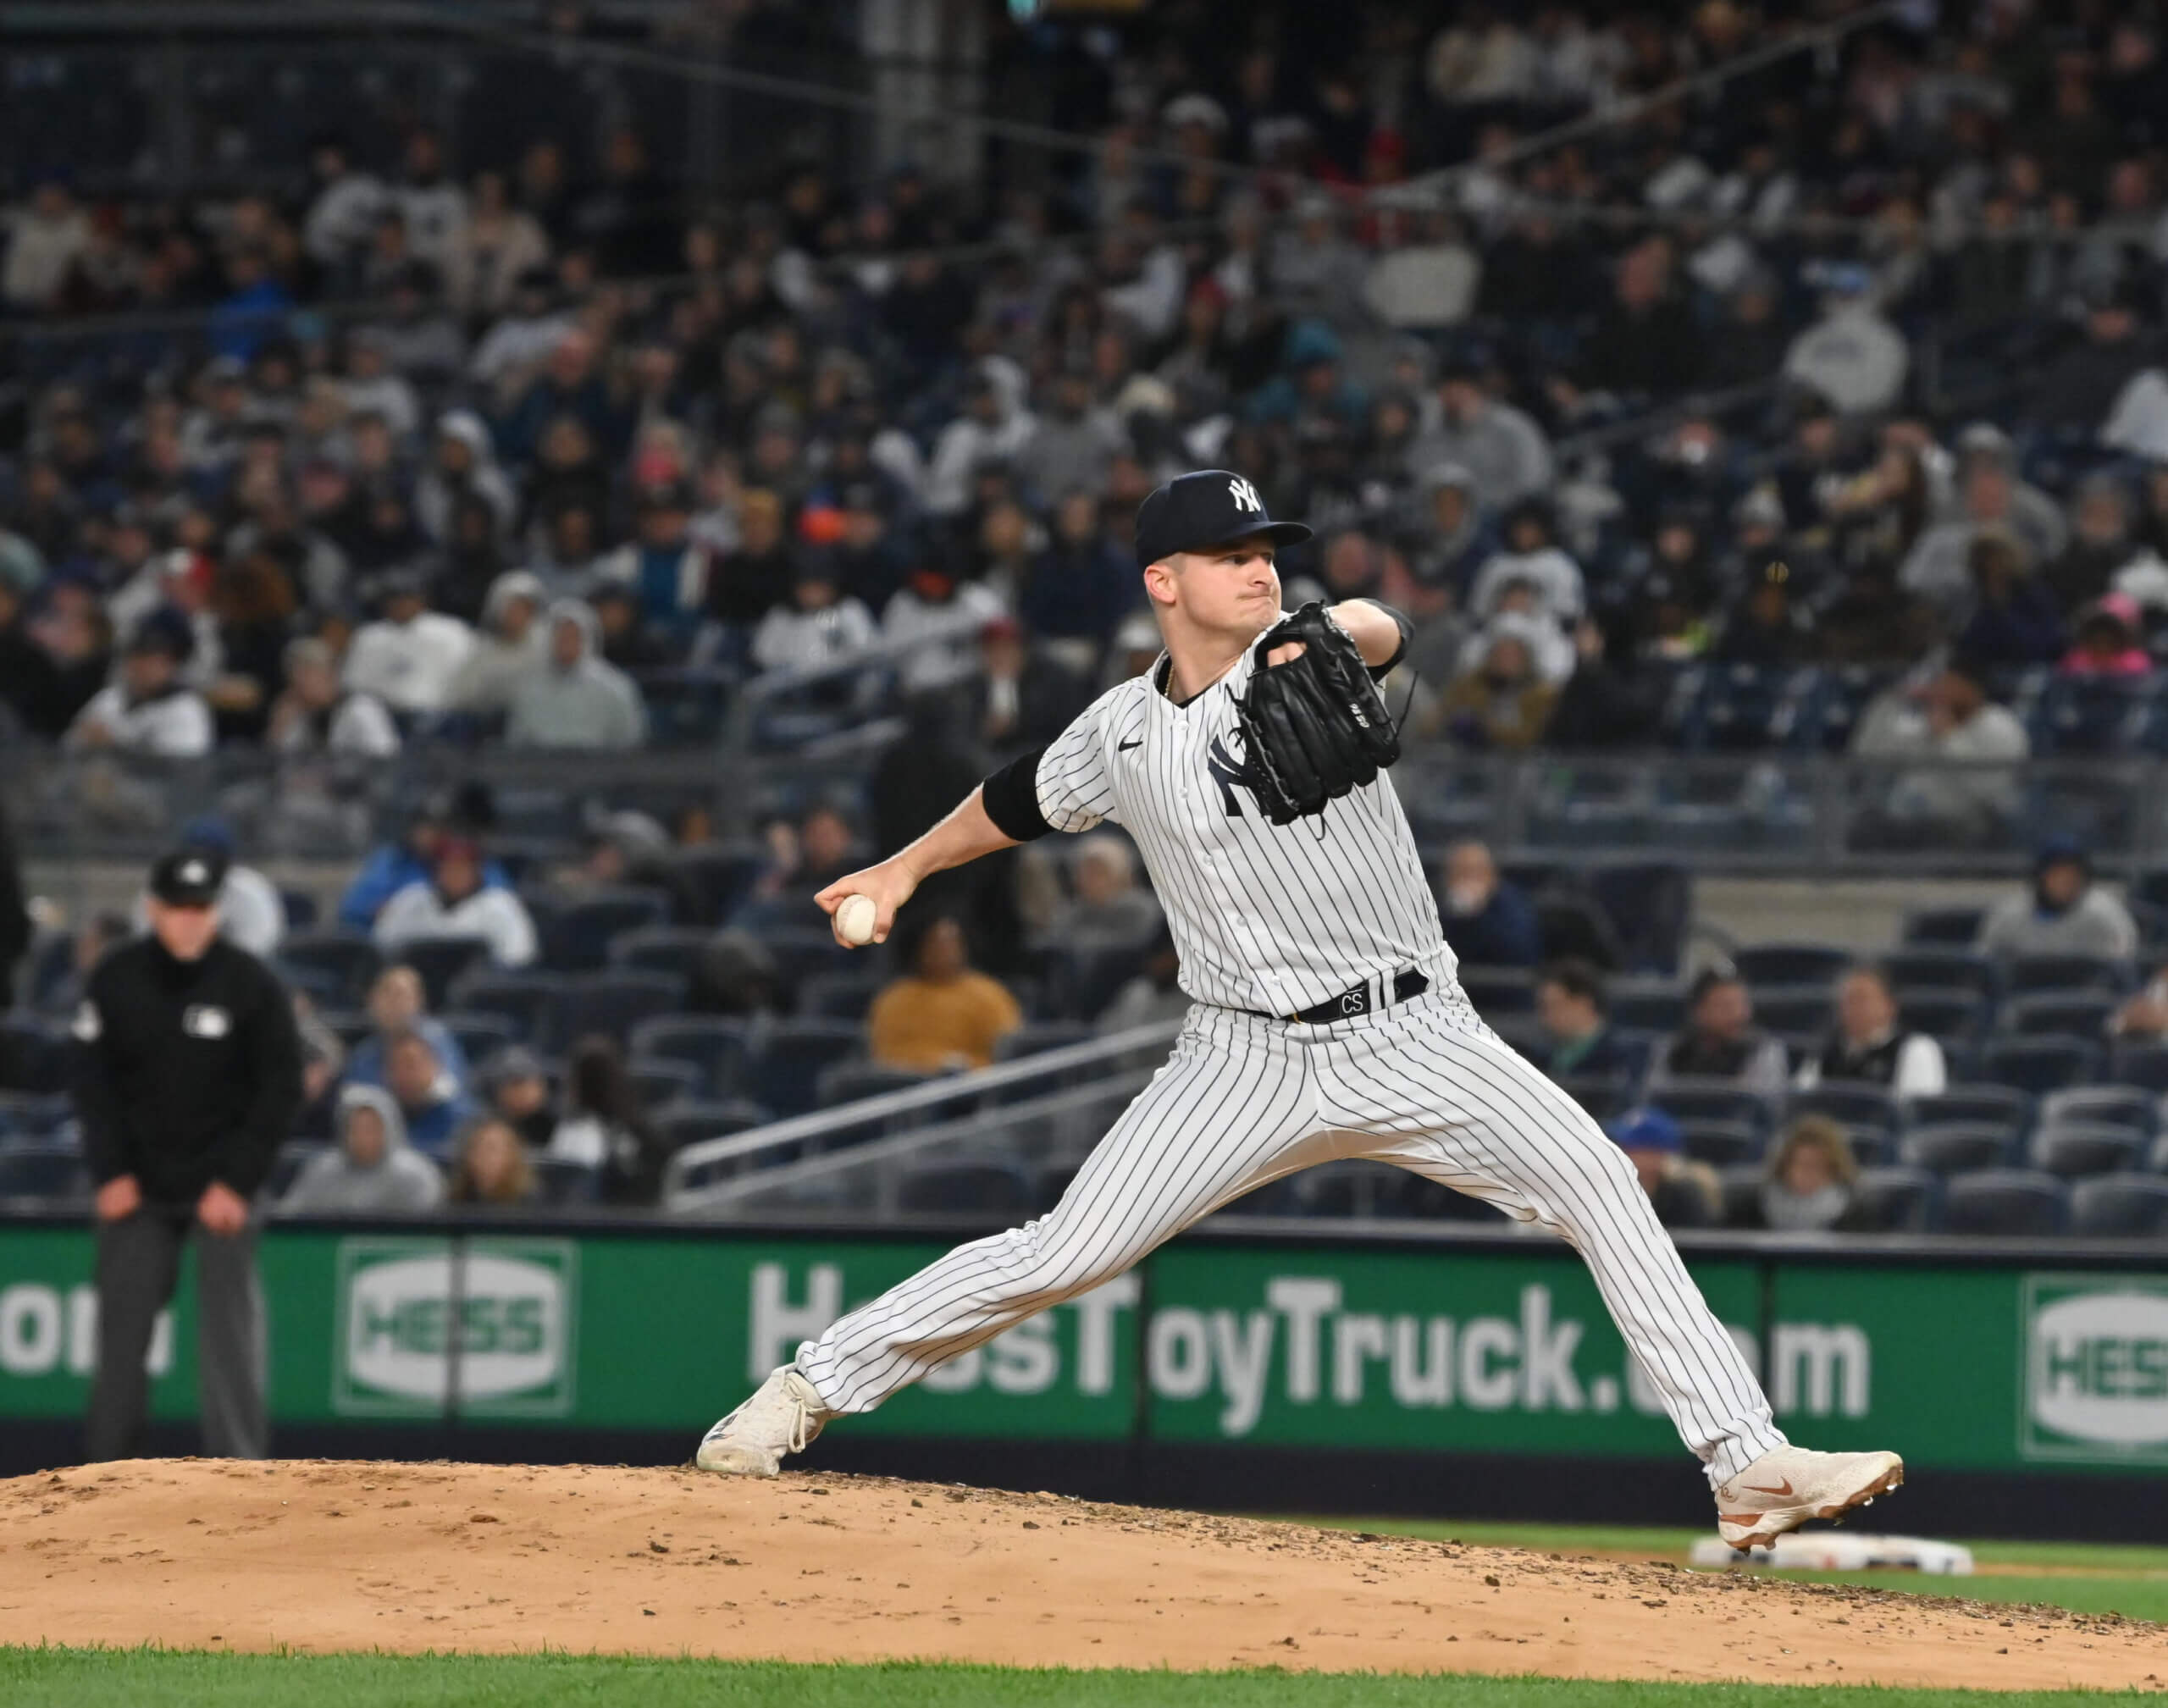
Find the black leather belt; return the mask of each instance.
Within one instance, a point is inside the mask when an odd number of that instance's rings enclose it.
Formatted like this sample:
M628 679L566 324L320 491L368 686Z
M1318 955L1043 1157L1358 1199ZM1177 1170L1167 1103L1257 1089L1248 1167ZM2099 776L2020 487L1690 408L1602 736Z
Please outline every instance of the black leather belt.
M1260 1017L1308 1025L1320 1025L1363 1014L1385 1005L1380 999L1385 981L1381 978L1364 981L1306 1009L1290 1014L1276 1014L1258 1010L1245 1010ZM1402 1003L1428 990L1430 981L1423 971L1413 967L1402 970L1391 976L1391 1003Z

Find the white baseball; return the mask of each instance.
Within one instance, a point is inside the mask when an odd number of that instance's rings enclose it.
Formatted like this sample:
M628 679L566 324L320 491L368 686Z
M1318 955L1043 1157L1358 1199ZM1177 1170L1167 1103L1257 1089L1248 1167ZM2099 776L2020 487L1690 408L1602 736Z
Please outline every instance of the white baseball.
M863 946L871 941L877 923L877 907L871 898L861 894L853 894L845 898L838 909L834 917L838 933L843 940L854 946Z

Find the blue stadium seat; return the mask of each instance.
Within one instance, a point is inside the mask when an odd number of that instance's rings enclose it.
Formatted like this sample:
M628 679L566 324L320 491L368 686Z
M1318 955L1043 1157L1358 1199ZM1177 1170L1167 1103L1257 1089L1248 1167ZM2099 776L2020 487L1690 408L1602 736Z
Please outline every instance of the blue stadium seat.
M905 1213L1028 1215L1037 1200L1037 1186L1031 1173L1018 1164L1004 1158L988 1158L926 1164L906 1169L898 1185L898 1207Z
M1950 1232L1997 1235L2045 1235L2060 1232L2066 1215L2068 1189L2055 1176L2024 1169L1993 1169L1953 1177L1944 1186L1943 1225Z
M1534 1008L1534 986L1532 972L1524 968L1472 965L1463 963L1457 970L1459 981L1479 1014L1487 1020L1497 1014L1529 1012Z
M465 972L490 965L491 947L488 940L476 935L413 939L400 945L395 959L412 968L423 981L429 1007L435 1011L447 1006L451 989Z
M2029 1162L2034 1169L2068 1180L2116 1173L2136 1168L2149 1142L2145 1136L2124 1127L2076 1123L2042 1127L2031 1140Z
M733 677L728 671L712 668L649 668L635 672L635 681L646 709L650 745L663 749L713 747L721 740L730 702Z
M2063 755L2104 755L2133 750L2139 738L2151 686L2149 679L2061 676L2052 678L2039 697L2027 721L2034 757Z
M756 843L734 842L698 846L680 850L673 858L677 871L689 880L700 899L702 922L716 925L727 919L743 901L755 882L773 858L769 850Z
M1687 747L1725 750L1760 750L1788 744L1801 727L1801 695L1795 685L1796 672L1744 664L1708 666L1682 733Z
M2133 970L2129 962L2095 957L2069 954L2033 954L2010 957L2005 965L2005 987L2010 998L2053 992L2100 992L2114 995L2127 994L2134 981Z
M2071 1186L2068 1231L2073 1235L2091 1237L2158 1238L2168 1234L2168 1179L2149 1175L2121 1172L2077 1181Z
M844 1060L824 1070L818 1077L816 1098L819 1108L826 1108L919 1086L939 1075L868 1061Z
M827 926L766 928L758 933L759 939L776 961L778 975L787 985L797 988L813 978L832 974L864 971L863 965L853 965L849 958L859 953L838 944Z
M1868 704L1894 680L1893 672L1868 666L1851 665L1826 668L1814 673L1801 698L1798 721L1800 741L1831 754L1847 750L1858 721Z
M0 1091L47 1095L64 1091L69 1075L70 1047L65 1030L18 1014L0 1019Z
M666 898L656 890L625 888L589 894L562 902L545 937L547 965L554 970L585 971L598 970L608 964L610 941L621 935L663 925L668 911Z
M609 966L627 970L666 973L689 980L704 949L712 939L713 933L698 927L655 926L628 931L610 940L607 958Z
M2121 1002L2119 998L2102 991L2053 992L2016 998L2005 1005L1998 1019L2000 1030L2012 1036L2077 1037L2091 1041L2101 1038L2107 1021Z
M539 1202L546 1207L569 1207L594 1202L600 1196L600 1170L596 1166L562 1158L543 1155L533 1158L531 1164L536 1175Z
M382 963L381 953L371 938L357 933L341 931L304 932L285 936L278 947L277 959L289 967L312 969L333 981L340 993L329 1004L337 1007L360 1006Z
M1609 1020L1614 1026L1669 1032L1683 1024L1685 1014L1684 990L1673 981L1651 979L1623 979L1612 981L1607 992Z
M1944 1175L2007 1166L2013 1159L2016 1141L2009 1130L1999 1126L1959 1122L1950 1122L1908 1128L1898 1142L1898 1157L1905 1165Z
M2113 1042L2109 1064L2109 1078L2119 1084L2132 1086L2159 1094L2168 1094L2168 1043L2121 1037Z
M1996 1125L2005 1130L2014 1141L2031 1122L2035 1101L2027 1092L2005 1085L1966 1082L1953 1084L1943 1093L1912 1097L1901 1101L1899 1112L1906 1128L1955 1122Z
M319 917L319 907L315 896L308 892L282 886L279 893L286 932L290 933L306 932L316 929Z
M1898 1109L1889 1093L1879 1086L1833 1082L1793 1092L1784 1100L1779 1124L1787 1126L1804 1114L1824 1115L1853 1130L1886 1138L1898 1125Z
M80 1149L47 1143L16 1145L0 1149L0 1199L21 1198L73 1202L88 1199L91 1191L91 1178L88 1164Z
M1758 1161L1763 1155L1767 1134L1761 1128L1745 1122L1731 1120L1694 1119L1679 1122L1687 1155L1696 1160L1717 1167Z
M1984 1031L1990 1010L1988 1002L1974 989L1955 986L1921 985L1899 987L1895 992L1902 1027L1932 1036L1948 1047L1969 1048Z
M1992 958L1969 948L1946 946L1911 946L1900 948L1883 957L1880 965L1894 987L1899 989L1919 987L1968 990L1990 1005L1999 998L2003 987L2003 970Z
M2160 1112L2154 1093L2142 1086L2111 1084L2075 1087L2051 1093L2041 1100L2038 1119L2044 1128L2079 1123L2121 1126L2149 1140L2159 1129Z
M1820 1038L1827 1033L1833 1021L1833 1003L1830 988L1827 981L1805 985L1781 986L1755 989L1752 994L1755 1022L1771 1032Z
M863 1022L869 1012L872 999L888 981L888 974L877 970L860 973L830 973L808 980L798 991L798 1012L806 1016Z
M2075 1085L2092 1076L2103 1053L2098 1045L2087 1041L2060 1037L2001 1037L1988 1042L1980 1054L1980 1075L1988 1081L2010 1086L2037 1096Z
M1593 1118L1601 1122L1617 1117L1636 1103L1638 1087L1633 1081L1623 1076L1598 1075L1568 1075L1558 1081L1559 1086Z
M746 1064L744 1088L749 1095L784 1117L809 1111L816 1106L819 1076L823 1070L857 1053L862 1046L863 1031L852 1022L802 1019L775 1022L756 1038L755 1053Z
M728 1098L737 1092L749 1047L751 1027L746 1020L733 1017L707 1015L676 1015L649 1020L633 1027L629 1052L634 1058L681 1061L697 1068L705 1095Z
M567 1053L579 1038L592 1034L605 1035L624 1043L633 1030L646 1020L679 1013L684 1005L685 981L675 975L653 972L614 971L572 977L563 981L550 1008L546 1038L550 1050Z
M1608 917L1618 937L1624 958L1624 971L1675 977L1693 914L1692 876L1685 867L1668 862L1632 862L1597 865L1585 874L1588 890Z
M1941 1183L1937 1175L1918 1168L1907 1166L1861 1169L1855 1185L1855 1197L1871 1230L1882 1232L1921 1232L1936 1226L1941 1202Z
M701 1070L692 1063L661 1058L634 1059L628 1064L628 1075L643 1108L652 1111L698 1098L705 1080Z
M1907 948L1969 949L1977 942L1987 909L1981 906L1944 907L1911 910L1905 917L1901 940Z
M1857 959L1850 951L1824 944L1774 942L1744 946L1731 957L1734 969L1750 987L1817 985L1826 992L1833 981Z
M650 1125L661 1147L668 1153L712 1138L727 1136L770 1124L775 1118L773 1112L741 1098L724 1101L685 1102L672 1104L650 1115Z
M518 1039L539 1047L545 1036L548 1014L562 981L547 975L528 971L504 972L482 966L469 972L456 983L451 993L451 1005L461 1009L503 1017L513 1028Z
M503 1014L454 1010L440 1014L437 1019L458 1045L469 1064L478 1068L500 1050L520 1040L513 1022Z
M21 1139L44 1140L57 1133L71 1118L72 1104L66 1092L0 1092L0 1141Z
M1773 1111L1770 1099L1727 1080L1681 1079L1648 1087L1646 1100L1680 1121L1695 1120L1739 1121L1767 1133L1772 1125Z

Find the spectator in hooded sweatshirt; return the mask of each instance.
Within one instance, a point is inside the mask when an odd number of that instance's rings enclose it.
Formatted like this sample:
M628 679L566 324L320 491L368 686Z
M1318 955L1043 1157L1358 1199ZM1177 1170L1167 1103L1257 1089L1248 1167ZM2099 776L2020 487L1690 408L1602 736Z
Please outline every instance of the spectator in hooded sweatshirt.
M67 730L64 744L76 750L108 750L174 759L193 759L209 754L213 743L213 721L207 702L181 681L181 672L194 647L185 617L163 608L147 617L129 641L123 654L119 679L99 692L82 708Z
M338 924L351 931L369 931L387 901L409 885L429 881L442 843L451 836L473 836L487 830L494 821L494 809L486 786L471 782L450 793L430 798L412 816L401 839L372 848L341 898L338 912ZM493 889L510 887L510 879L500 862L489 859L482 865L483 882Z
M395 1102L411 1143L428 1155L440 1158L447 1155L460 1129L474 1114L474 1106L453 1075L444 1066L424 1036L412 1031L396 1033L385 1042L385 1090Z
M380 616L356 632L346 655L344 679L348 689L373 694L399 713L434 714L447 709L452 683L474 646L473 632L457 618L429 609L423 576L417 569L401 568L381 577Z
M487 506L500 538L509 533L517 512L518 500L511 481L496 462L489 432L479 416L468 410L454 410L439 418L432 456L416 482L414 501L416 518L431 541L441 549L452 544L455 517L461 500L472 495Z
M762 672L813 669L871 644L879 635L875 620L860 600L842 592L840 568L832 550L819 547L805 547L797 555L790 601L771 608L755 629L751 645L753 661ZM838 685L847 694L848 683Z
M339 1096L336 1144L310 1160L279 1203L287 1214L420 1214L437 1208L445 1199L445 1181L437 1166L410 1147L405 1121L395 1099L380 1086L349 1085Z
M1021 405L1026 381L1020 369L1005 357L985 357L966 383L964 413L944 428L937 438L926 479L926 506L937 516L960 516L971 504L973 478L982 464L1009 462L1025 449L1037 432L1037 419Z
M284 651L286 688L273 705L266 736L266 745L285 755L328 755L375 759L395 757L402 745L398 728L384 703L372 694L342 688L335 655L327 643L312 636L290 641Z
M1417 437L1406 457L1408 473L1416 478L1444 463L1468 470L1479 506L1496 513L1545 490L1552 480L1554 467L1550 445L1536 422L1518 409L1491 397L1483 388L1481 371L1464 360L1446 366L1436 390L1442 417L1438 427Z
M600 657L596 645L597 625L592 609L578 600L559 600L551 605L547 616L548 657L543 667L523 677L512 691L506 732L507 744L516 747L622 750L638 747L646 739L646 717L643 700L631 679Z
M2029 889L1995 904L1983 920L1978 942L1981 949L1994 955L2066 954L2128 961L2136 953L2138 933L2132 915L2119 898L2094 884L2089 854L2075 837L2057 834L2040 844Z
M409 885L390 898L376 917L373 936L379 947L394 956L409 941L451 937L480 937L489 942L492 959L501 967L518 967L532 964L538 953L538 936L532 919L517 893L509 889L487 887L478 850L472 841L451 836L438 844L430 880Z
M447 695L449 710L485 716L506 713L518 683L545 664L549 635L540 619L548 600L542 582L530 572L515 569L497 576L489 589L473 647L453 678Z

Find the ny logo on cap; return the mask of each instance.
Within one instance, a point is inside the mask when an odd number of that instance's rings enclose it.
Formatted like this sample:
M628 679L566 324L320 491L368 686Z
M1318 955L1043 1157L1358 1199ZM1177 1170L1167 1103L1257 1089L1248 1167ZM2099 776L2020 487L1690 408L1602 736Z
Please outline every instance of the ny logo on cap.
M1261 512L1264 507L1254 486L1244 478L1231 478L1229 483L1229 490L1231 501L1239 508L1248 512Z

